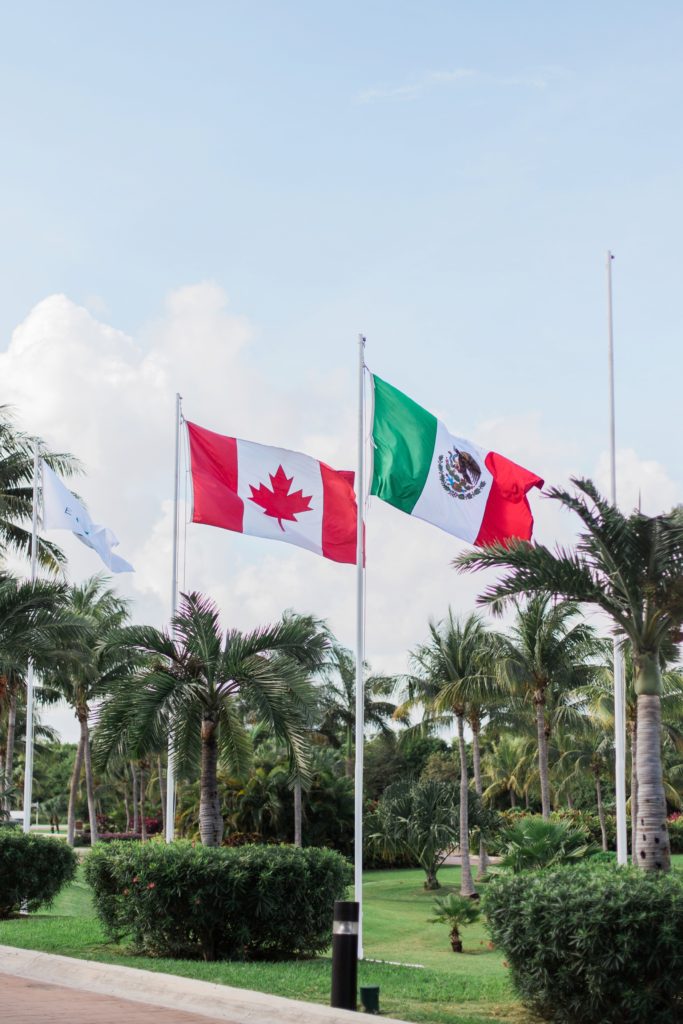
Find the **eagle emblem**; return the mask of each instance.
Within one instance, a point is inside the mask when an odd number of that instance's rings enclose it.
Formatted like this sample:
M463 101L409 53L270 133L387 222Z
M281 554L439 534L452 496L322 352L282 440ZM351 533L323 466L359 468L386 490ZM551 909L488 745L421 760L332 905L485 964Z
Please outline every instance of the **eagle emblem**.
M440 481L443 487L451 496L460 500L468 500L477 496L485 487L486 481L481 479L481 469L477 461L469 452L460 450L454 447L445 455L440 455L438 459L438 469Z

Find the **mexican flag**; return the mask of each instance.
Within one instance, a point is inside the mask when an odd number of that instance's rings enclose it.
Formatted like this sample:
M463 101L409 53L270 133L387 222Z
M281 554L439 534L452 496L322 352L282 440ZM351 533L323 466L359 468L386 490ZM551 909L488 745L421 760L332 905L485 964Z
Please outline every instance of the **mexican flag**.
M357 515L353 472L335 471L325 464L303 454L218 434L188 422L193 492L193 522L207 524L242 533L295 544L337 562L356 564L356 545Z
M526 496L531 487L543 487L543 479L497 453L485 451L468 441L451 434L442 422L401 392L373 374L374 396L373 430L374 460L371 493L408 514L422 519L474 545L481 546L514 538L530 540L534 519Z

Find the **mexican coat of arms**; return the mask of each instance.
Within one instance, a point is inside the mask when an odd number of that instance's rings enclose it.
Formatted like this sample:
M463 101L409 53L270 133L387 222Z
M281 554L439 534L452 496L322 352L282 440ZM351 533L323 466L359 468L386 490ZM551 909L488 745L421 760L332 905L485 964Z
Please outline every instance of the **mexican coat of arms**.
M481 469L475 458L468 452L454 447L445 455L440 455L438 459L438 469L440 481L443 487L452 497L462 500L467 500L475 497L486 487L486 481L481 479Z

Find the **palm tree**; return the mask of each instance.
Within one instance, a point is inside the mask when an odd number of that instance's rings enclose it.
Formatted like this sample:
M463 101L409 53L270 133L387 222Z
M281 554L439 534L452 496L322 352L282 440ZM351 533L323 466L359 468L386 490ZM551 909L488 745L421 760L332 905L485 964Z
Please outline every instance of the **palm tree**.
M138 665L134 652L123 644L110 644L110 635L121 627L128 617L128 605L108 584L105 576L97 574L79 586L71 587L69 607L82 625L78 642L61 662L53 666L45 675L45 698L54 701L63 700L72 708L80 726L80 735L70 787L67 832L67 841L73 846L75 835L75 809L81 772L84 765L91 843L97 842L97 820L90 734L90 720L93 703L107 694L117 681L132 674Z
M40 580L32 584L3 573L0 577L0 714L5 718L4 777L7 789L11 788L18 704L22 697L25 685L28 662L30 658L39 671L50 668L59 646L72 641L77 631L74 619L65 607L67 588L63 585Z
M447 618L441 624L430 623L430 640L416 649L412 659L416 674L409 684L410 697L413 702L422 702L427 712L427 722L439 726L449 719L456 718L460 760L460 822L459 827L461 862L461 895L477 897L471 870L469 843L468 802L469 783L467 753L464 736L464 725L469 712L471 716L479 715L482 704L497 690L491 667L491 640L479 616L472 614L461 623L450 610Z
M570 602L554 603L547 594L532 595L526 604L517 603L517 618L508 635L499 637L498 672L519 704L534 707L537 739L539 778L543 818L549 818L551 806L548 754L548 742L551 732L551 723L546 710L550 701L555 705L555 711L568 712L572 705L562 699L585 683L592 670L589 660L599 649L592 629L583 623L572 623L578 612L576 605Z
M577 514L583 524L575 552L559 548L553 553L543 545L512 541L508 548L497 545L461 555L454 564L462 570L489 568L508 569L506 576L487 588L479 600L499 609L520 594L553 594L568 600L597 606L611 618L616 635L630 641L636 672L638 739L637 765L638 799L637 863L645 870L670 870L670 856L661 755L661 653L666 644L680 643L683 620L683 512L648 517L637 511L627 516L604 500L591 481L575 479L576 495L561 489L552 489L549 496Z
M322 682L319 693L320 715L317 730L336 748L343 748L345 752L347 777L352 777L354 772L354 742L356 715L355 689L356 681L356 665L353 653L338 644L331 644L329 655L320 671ZM396 705L387 699L395 688L396 682L395 677L367 674L364 685L364 724L386 735L391 731L389 723L396 710Z
M600 823L602 847L603 851L608 851L608 840L602 790L602 780L612 763L612 754L613 746L611 736L605 734L604 727L598 718L586 716L582 730L571 735L565 734L562 738L564 748L557 762L556 769L564 776L558 788L568 790L572 783L588 773L592 778L595 789L597 814Z
M524 737L504 732L498 738L491 741L485 750L483 757L483 779L489 783L482 793L484 801L490 802L500 797L508 798L511 809L516 807L517 796L521 795L524 787L525 763L528 750L528 742Z
M268 722L275 735L288 744L297 773L306 779L309 772L306 728L314 699L306 674L319 668L327 652L328 640L306 619L293 618L246 633L221 629L218 610L209 599L196 593L184 596L168 631L142 626L119 630L119 637L152 662L133 680L123 680L111 699L103 706L98 728L98 760L103 763L126 744L135 751L158 746L172 730L175 760L182 768L200 760L200 833L203 845L218 846L224 833L217 781L218 759L236 775L244 775L251 760L251 744L245 717Z
M638 797L637 762L638 737L637 722L638 695L635 688L635 669L630 646L624 645L623 650L625 669L625 718L631 758L631 779L629 803L631 819L631 852L633 863L637 861L636 851L638 826ZM680 726L683 715L683 676L675 669L666 669L667 659L663 652L661 668L662 676L661 712L664 737L679 751L683 750L683 732ZM586 691L586 698L592 713L612 735L614 728L614 697L613 660L609 651L605 663ZM670 648L666 653L671 657L674 651Z
M42 452L42 456L51 468L63 475L70 475L78 470L78 463L71 455L48 453L43 442L18 430L13 423L8 406L0 406L0 551L11 550L26 555L30 553L33 497L34 453L36 444ZM49 570L55 570L63 564L64 556L57 546L40 538L37 553L40 564Z

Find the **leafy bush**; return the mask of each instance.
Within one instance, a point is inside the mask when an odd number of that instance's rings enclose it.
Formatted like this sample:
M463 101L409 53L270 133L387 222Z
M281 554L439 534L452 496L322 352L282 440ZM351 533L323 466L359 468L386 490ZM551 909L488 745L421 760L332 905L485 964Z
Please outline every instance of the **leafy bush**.
M669 817L667 821L667 825L669 836L670 848L672 853L683 853L683 817L677 812Z
M76 866L76 856L71 848L61 841L43 837L27 835L15 829L1 828L0 833L0 918L6 918L19 909L23 901L27 902L29 910L33 911L42 905L50 904L61 888L74 877Z
M512 972L512 982L526 1004L555 1024L675 1024L683 1019L683 993L680 986L681 952L683 941L683 880L674 874L656 875L630 868L594 864L592 860L580 865L563 867L534 874L500 875L490 883L483 902L493 940L504 952Z
M326 849L262 846L207 848L181 841L170 845L159 843L114 843L96 846L85 862L86 879L93 888L95 909L106 931L114 940L128 935L138 949L150 954L188 958L221 959L300 957L322 952L330 943L334 900L343 899L352 871L342 855Z
M499 831L491 845L491 851L502 856L501 866L516 872L543 868L576 861L598 852L598 848L584 830L562 821L547 821L538 816L521 818L508 827Z
M584 829L594 843L601 845L602 839L600 824L598 815L589 811L577 809L562 808L551 813L550 820L565 822L579 828ZM523 818L540 817L537 813L521 808L502 810L501 816L506 823L511 824ZM616 849L616 819L614 815L606 814L605 819L607 839L609 849ZM630 818L628 828L630 837Z

